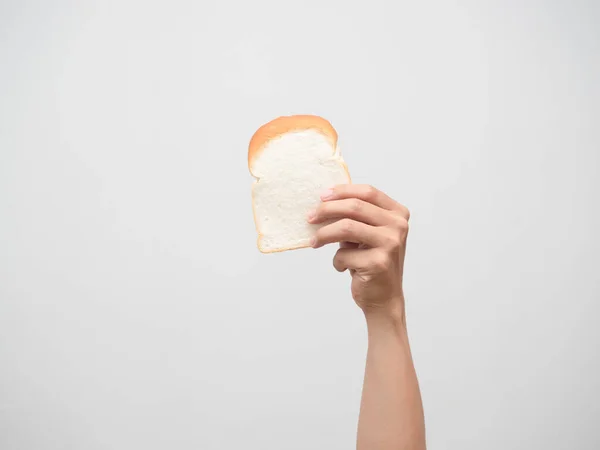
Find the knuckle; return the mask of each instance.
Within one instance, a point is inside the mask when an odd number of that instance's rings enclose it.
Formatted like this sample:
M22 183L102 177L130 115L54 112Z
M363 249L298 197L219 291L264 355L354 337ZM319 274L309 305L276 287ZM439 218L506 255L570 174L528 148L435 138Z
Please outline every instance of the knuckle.
M405 218L407 222L410 220L411 214L409 209L405 207L404 206L405 212Z
M377 189L371 185L367 185L365 191L365 195L367 199L372 200L376 197L377 193Z
M409 224L407 220L402 212L392 212L392 218L391 222L390 227L394 229L394 231L398 232L401 234L405 234L408 232Z
M379 252L374 255L371 264L376 271L381 272L387 271L390 267L391 261L387 253Z
M400 233L396 232L388 233L385 239L386 243L386 247L390 248L388 249L396 250L400 248L402 243L402 238Z
M402 233L407 233L409 228L408 220L403 217L399 217L396 224L397 229Z
M354 229L354 224L352 220L348 219L343 219L340 221L340 225L342 232L346 235L348 235L352 233Z
M352 199L351 202L350 207L351 211L355 212L360 212L362 209L362 202L358 199Z

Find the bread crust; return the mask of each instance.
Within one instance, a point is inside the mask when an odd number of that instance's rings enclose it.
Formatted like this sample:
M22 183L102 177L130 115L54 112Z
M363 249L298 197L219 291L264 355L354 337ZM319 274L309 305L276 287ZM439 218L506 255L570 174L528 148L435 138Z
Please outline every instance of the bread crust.
M252 166L266 145L273 139L277 138L285 133L310 129L320 132L330 140L333 154L337 148L338 134L329 121L321 117L312 115L293 115L291 116L281 116L263 125L255 132L250 141L248 151L248 167L252 175L255 176L252 170ZM310 244L300 244L290 247L286 247L271 249L266 249L261 246L261 240L263 236L258 226L254 196L254 188L258 180L252 185L252 207L256 230L258 235L257 240L257 247L263 253L274 253L310 247ZM350 177L347 166L342 159L340 163L347 174L350 183Z
M263 149L268 142L288 132L298 131L310 129L315 130L323 134L331 141L332 147L335 150L337 146L338 134L329 121L321 117L313 115L293 115L291 116L281 116L263 125L255 132L250 141L248 151L248 165L250 172L254 175L252 171L252 165Z

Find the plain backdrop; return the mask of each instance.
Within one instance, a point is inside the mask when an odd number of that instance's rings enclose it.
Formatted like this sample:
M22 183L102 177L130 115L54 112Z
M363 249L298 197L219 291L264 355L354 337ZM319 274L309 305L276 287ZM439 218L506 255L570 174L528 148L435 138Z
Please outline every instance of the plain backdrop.
M255 449L265 450L352 449L354 445L366 348L365 320L350 296L348 274L339 274L330 266L335 247L267 255L258 253L250 200L247 145L256 128L279 115L303 113L323 115L335 125L354 182L373 184L409 207L412 213L406 267L408 325L425 407L429 448L471 450L600 449L600 274L600 181L600 4L594 1L211 1L4 1L0 2L0 448L4 450Z

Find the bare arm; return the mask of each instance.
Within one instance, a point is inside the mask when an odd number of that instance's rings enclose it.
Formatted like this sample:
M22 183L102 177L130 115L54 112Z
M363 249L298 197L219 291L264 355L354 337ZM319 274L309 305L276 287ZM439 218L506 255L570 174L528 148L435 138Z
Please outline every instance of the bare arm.
M420 392L410 350L406 328L402 319L388 314L367 313L367 322L369 342L358 430L357 450L370 450L425 450L424 420Z
M407 209L381 192L369 186L359 185L341 185L324 194L322 203L309 220L312 223L320 223L330 219L340 219L320 229L313 245L317 247L334 242L339 242L341 247L334 259L334 267L340 271L349 270L352 277L352 297L365 314L368 331L368 351L358 429L357 450L424 450L426 446L422 402L409 344L404 313L404 298L402 288L403 267L409 214Z

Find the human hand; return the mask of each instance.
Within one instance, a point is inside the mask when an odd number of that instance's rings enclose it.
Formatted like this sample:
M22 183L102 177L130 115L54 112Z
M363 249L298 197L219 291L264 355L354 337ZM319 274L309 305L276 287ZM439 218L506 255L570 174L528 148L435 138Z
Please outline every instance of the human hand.
M333 260L334 267L341 272L349 270L352 277L351 290L354 300L365 313L380 312L398 314L404 321L404 300L402 286L403 270L409 215L408 209L382 192L368 185L345 184L336 186L321 195L322 202L314 212L309 215L308 222L314 224L335 220L319 229L311 245L315 248L328 244L338 242L340 247Z

